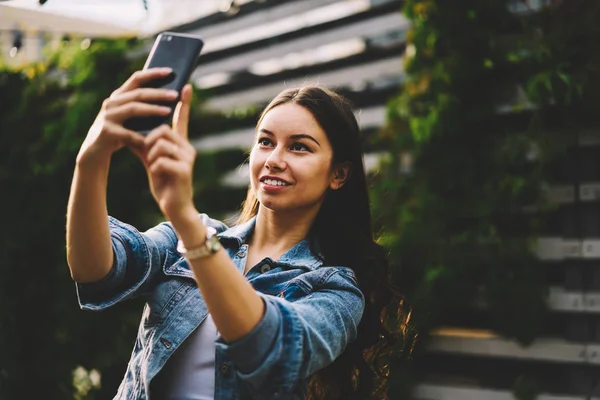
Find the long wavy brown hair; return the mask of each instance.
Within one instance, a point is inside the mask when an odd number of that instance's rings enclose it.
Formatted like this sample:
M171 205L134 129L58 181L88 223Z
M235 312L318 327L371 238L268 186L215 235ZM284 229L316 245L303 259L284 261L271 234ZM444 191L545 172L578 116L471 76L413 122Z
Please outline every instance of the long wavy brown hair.
M358 124L351 105L345 98L325 88L317 86L304 86L285 90L275 97L263 111L256 126L271 109L283 104L290 103L302 106L310 112L326 134L332 146L333 152L332 168L336 163L347 162L351 163L351 174L341 189L328 192L308 234L313 248L318 244L325 265L342 265L352 268L356 274L360 288L366 300L365 310L358 328L358 336L332 364L314 374L309 384L308 399L320 400L385 398L389 366L388 361L399 335L406 335L407 314L401 315L402 324L396 329L389 329L383 318L387 306L403 314L403 308L400 300L389 286L387 253L374 241L367 185L362 156L362 141ZM236 223L246 222L257 214L259 203L250 187Z

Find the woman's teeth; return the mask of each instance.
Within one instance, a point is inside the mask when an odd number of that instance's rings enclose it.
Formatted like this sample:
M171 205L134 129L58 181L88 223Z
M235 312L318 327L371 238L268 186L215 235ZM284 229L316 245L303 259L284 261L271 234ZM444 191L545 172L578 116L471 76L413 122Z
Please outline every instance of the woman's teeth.
M265 179L264 182L265 183L269 185L276 186L286 186L290 184L277 180Z

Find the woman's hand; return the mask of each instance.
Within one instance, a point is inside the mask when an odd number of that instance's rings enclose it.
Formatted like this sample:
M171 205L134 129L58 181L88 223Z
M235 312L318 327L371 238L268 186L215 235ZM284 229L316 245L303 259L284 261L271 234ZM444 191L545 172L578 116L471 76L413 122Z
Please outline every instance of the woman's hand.
M129 118L141 116L167 116L171 110L167 107L148 103L155 102L171 102L177 98L178 92L162 89L142 88L141 85L151 80L164 77L173 72L168 68L155 68L136 72L119 88L113 92L109 98L104 101L100 111L89 131L81 147L77 161L90 160L92 165L109 160L113 153L124 146L128 146L139 156L144 146L144 137L137 132L124 128L123 123Z
M171 221L190 216L198 217L193 202L193 195L192 182L193 168L197 150L189 143L188 134L189 113L192 94L192 89L190 85L186 85L181 94L181 99L175 111L173 121L173 128L163 125L153 130L144 140L145 147L143 159L148 174L151 191L163 214Z

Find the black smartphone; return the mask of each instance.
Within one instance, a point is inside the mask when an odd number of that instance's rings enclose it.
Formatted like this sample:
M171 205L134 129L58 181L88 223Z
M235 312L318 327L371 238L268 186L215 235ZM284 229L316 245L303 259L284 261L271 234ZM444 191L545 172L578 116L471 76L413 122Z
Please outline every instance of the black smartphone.
M174 90L180 93L184 86L188 82L204 43L201 38L192 35L170 32L164 32L158 35L146 61L144 69L160 67L169 67L173 71L169 76L147 82L143 87L161 88ZM163 124L171 124L174 110L179 100L179 96L175 101L159 104L171 107L171 113L166 116L135 117L125 121L123 125L127 128L147 135L151 130Z

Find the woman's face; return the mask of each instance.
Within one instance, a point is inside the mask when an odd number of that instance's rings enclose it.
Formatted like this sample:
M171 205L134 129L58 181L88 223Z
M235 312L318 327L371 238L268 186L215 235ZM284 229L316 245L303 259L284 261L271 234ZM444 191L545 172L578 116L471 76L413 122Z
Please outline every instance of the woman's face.
M316 212L322 203L328 188L337 189L337 182L331 167L333 154L331 145L326 134L309 111L303 107L292 103L286 103L275 107L266 113L257 129L256 141L250 155L251 186L258 200L262 206L274 211Z

